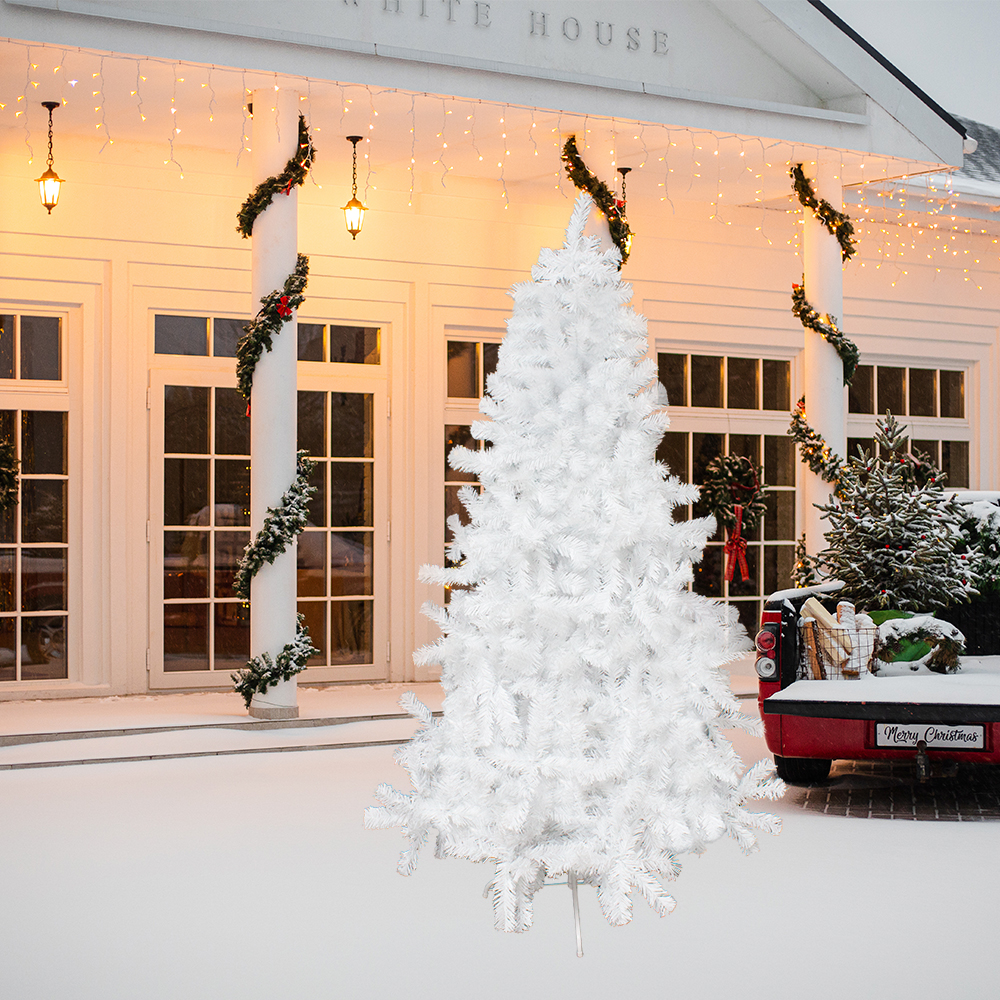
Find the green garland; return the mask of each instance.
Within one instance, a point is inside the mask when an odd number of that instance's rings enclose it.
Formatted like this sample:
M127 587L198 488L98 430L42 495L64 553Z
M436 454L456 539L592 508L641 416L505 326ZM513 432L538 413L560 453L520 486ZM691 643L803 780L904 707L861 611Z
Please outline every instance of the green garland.
M843 262L847 261L856 253L856 244L853 225L848 215L835 209L827 200L818 198L803 171L803 164L794 164L790 171L796 193L801 204L812 210L814 214L824 225L830 233L836 237L840 245Z
M255 693L262 693L279 682L288 680L305 669L309 658L319 652L312 644L307 627L303 623L304 617L301 613L297 615L296 634L294 640L286 645L273 661L267 652L248 661L247 667L231 674L235 691L243 697L247 710L249 708Z
M315 464L301 450L297 455L296 477L276 508L268 508L262 528L245 550L234 579L234 590L245 601L249 599L251 580L265 563L273 563L303 529L307 520L309 498L316 489L307 482ZM248 324L237 348L237 382L241 393L249 402L255 368L264 350L272 350L272 338L303 301L308 277L308 257L298 253L294 271L287 278L282 289L261 298L261 308L252 323ZM266 652L249 660L246 667L230 675L248 710L255 695L291 678L305 669L310 658L319 652L313 645L302 614L297 614L295 638L285 645L274 659ZM269 178L257 187L240 208L237 229L245 239L251 236L256 218L266 209L279 191L289 194L293 185L302 185L314 160L315 150L304 118L300 113L298 125L298 149L279 176Z
M621 256L619 268L627 262L630 251L631 231L623 213L623 206L615 198L613 193L606 184L587 168L578 151L574 134L565 141L561 157L568 175L576 189L588 191L596 205L607 219L612 239Z
M309 499L317 488L309 484L309 478L316 463L310 459L305 451L299 451L297 455L296 479L282 496L278 506L268 508L262 527L255 537L246 547L235 574L233 587L237 595L245 600L249 600L251 580L265 563L272 564L279 555L284 552L307 523Z
M819 574L818 560L814 557L809 555L806 548L806 537L804 532L797 542L794 550L795 562L792 572L792 581L795 587L800 588L812 587L821 582Z
M701 485L701 499L714 515L721 526L731 532L736 526L735 504L743 506L742 521L742 533L750 537L755 531L767 508L763 495L767 488L760 480L752 461L745 457L728 455L716 457L708 464Z
M308 279L309 261L307 256L298 253L295 269L287 278L282 289L273 291L261 299L262 306L254 320L244 327L245 334L237 344L237 363L236 367L238 388L245 399L250 399L254 371L264 349L272 351L272 336L280 332L282 325L291 320L292 313L305 299L303 294Z
M298 125L298 147L294 156L289 160L281 174L269 178L261 183L247 199L239 210L237 230L244 238L250 238L256 218L269 206L275 194L279 192L289 194L292 186L302 186L314 160L316 151L309 133L304 116L300 114Z
M13 441L1 441L0 446L0 512L5 511L18 503L18 461Z
M845 385L850 385L859 363L859 352L857 346L843 334L837 325L836 318L828 314L821 314L805 299L804 280L803 276L803 284L793 284L792 299L792 312L799 319L803 326L818 333L835 348L843 363L843 377Z
M807 464L811 470L825 481L836 487L845 463L836 453L832 451L820 434L813 429L805 420L805 396L799 399L791 415L791 426L787 432L799 446L801 460Z

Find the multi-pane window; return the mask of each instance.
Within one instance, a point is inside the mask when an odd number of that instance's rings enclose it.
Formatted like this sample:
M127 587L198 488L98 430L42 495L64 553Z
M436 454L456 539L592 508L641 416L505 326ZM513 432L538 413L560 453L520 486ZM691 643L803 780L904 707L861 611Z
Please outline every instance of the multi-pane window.
M159 354L235 358L238 343L244 334L245 319L181 315L157 314L154 321L155 352ZM349 326L333 324L297 322L296 327L298 361L377 365L380 361L380 329L376 327Z
M448 340L447 345L447 394L449 400L443 439L445 464L444 487L444 510L445 522L444 535L446 544L452 540L453 534L447 523L450 517L457 514L462 524L468 523L468 514L458 495L464 485L478 489L476 474L454 470L447 459L453 447L460 444L471 450L480 450L486 443L473 438L471 432L471 419L478 419L478 401L485 394L488 377L496 370L500 342L494 341L472 340ZM445 566L455 565L446 552ZM450 588L445 588L445 602L450 597Z
M308 662L310 666L373 663L374 562L374 481L375 477L373 394L360 392L299 391L298 396L298 444L317 463L311 483L317 487L310 504L308 524L298 540L298 611L303 613L314 645L321 651Z
M790 362L786 360L658 353L658 378L666 391L669 407L698 407L749 410L790 410Z
M726 581L725 533L720 528L707 544L701 560L694 568L693 591L734 604L744 625L753 635L759 621L761 597L790 585L795 539L795 445L767 411L787 413L791 406L791 365L789 360L661 352L657 355L659 380L665 390L672 423L656 454L681 480L700 485L710 462L723 454L749 458L767 486L767 513L753 533L741 532L746 541L749 579L743 580L739 566L735 567L730 581ZM702 502L674 512L678 520L709 514ZM696 416L692 408L719 410L718 415ZM692 429L707 420L711 423L704 431Z
M318 654L309 661L309 668L372 665L378 620L375 608L376 585L385 586L375 567L385 564L384 536L375 537L375 449L374 391L331 391L332 384L358 386L357 368L347 380L332 372L330 365L380 366L382 346L380 327L299 322L287 332L296 337L300 379L316 391L298 391L297 421L298 447L307 451L316 464L307 525L297 540L297 610L303 614ZM229 672L244 665L250 656L249 627L250 606L233 592L234 574L250 536L250 427L246 402L236 389L207 385L167 384L163 390L164 461L163 470L163 670L167 675L182 671ZM231 359L244 332L245 318L157 314L153 323L156 354ZM231 361L218 364L218 381L232 379ZM165 382L184 381L168 375Z
M706 596L726 599L735 606L745 627L752 632L756 630L760 612L760 597L788 586L794 564L795 524L795 444L786 434L718 433L667 431L658 449L657 458L666 463L672 473L687 482L700 483L712 458L727 454L746 457L752 461L768 487L765 497L767 510L761 524L752 533L742 532L747 544L748 579L743 581L740 569L736 568L730 581L725 580L725 533L720 529L710 538L700 562L694 568L693 590ZM700 501L692 507L680 508L674 514L680 520L708 515L708 511Z
M860 414L883 414L889 410L896 416L939 417L961 419L965 417L965 375L963 371L899 367L882 365L859 365L849 388L849 412Z
M851 415L880 415L888 412L905 419L912 433L911 450L928 456L931 462L947 474L947 485L958 488L968 487L970 483L970 443L968 426L966 422L965 372L960 370L934 369L885 365L860 365L857 370L848 393L848 410ZM872 435L857 436L858 421L855 417L851 422L854 436L848 437L848 454L855 457L859 446L870 453L873 446Z
M18 504L0 513L0 681L67 679L68 563L68 470L67 447L68 413L50 410L1 410L0 415L0 439L13 443L20 462Z
M61 320L56 316L0 315L0 378L33 381L60 381L63 377L63 366L61 336Z
M65 372L62 319L52 316L0 314L0 378L17 382L20 406L0 410L0 440L11 444L18 462L17 503L0 513L0 682L61 679L68 678L67 640L69 547L68 542L68 413L58 409L37 409L25 404L30 391L50 383L64 383Z
M250 443L245 401L235 388L169 385L164 387L164 543L163 560L164 671L233 671L249 658L249 608L233 590L234 573L250 536ZM372 393L305 391L298 393L298 446L307 450L316 463L307 525L297 542L297 601L319 654L309 661L310 667L373 662L373 491L374 469Z
M477 399L483 396L488 378L496 368L500 344L496 342L478 341L448 341L447 394L449 398Z
M236 567L250 536L249 461L249 428L245 402L237 389L204 386L168 385L164 386L163 550L163 671L230 671L244 665L249 656L249 611L232 588Z

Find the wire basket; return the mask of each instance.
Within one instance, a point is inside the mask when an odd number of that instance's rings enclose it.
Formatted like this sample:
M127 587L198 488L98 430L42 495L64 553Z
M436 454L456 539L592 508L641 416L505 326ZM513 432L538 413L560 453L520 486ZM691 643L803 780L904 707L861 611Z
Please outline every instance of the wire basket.
M876 651L878 632L877 628L844 629L823 629L814 618L805 618L800 621L800 659L798 677L804 679L856 680L869 671Z

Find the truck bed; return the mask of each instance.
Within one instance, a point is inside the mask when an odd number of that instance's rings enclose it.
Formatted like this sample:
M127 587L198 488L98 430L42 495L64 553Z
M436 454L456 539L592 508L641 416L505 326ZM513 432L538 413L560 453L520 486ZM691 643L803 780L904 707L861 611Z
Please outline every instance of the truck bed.
M798 680L762 700L762 711L768 715L852 719L871 719L887 717L899 720L950 722L981 722L1000 721L1000 656L962 657L960 672L948 675L925 672L893 676L868 675L856 680Z

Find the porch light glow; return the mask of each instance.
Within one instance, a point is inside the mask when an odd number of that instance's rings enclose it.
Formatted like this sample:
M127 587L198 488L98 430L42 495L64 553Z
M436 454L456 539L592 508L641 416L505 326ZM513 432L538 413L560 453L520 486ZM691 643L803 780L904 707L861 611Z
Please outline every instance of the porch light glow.
M357 198L357 143L362 140L362 136L347 136L347 140L353 143L352 199L343 207L347 229L351 234L353 240L362 231L364 215L367 210L366 206Z
M47 208L49 215L58 202L61 186L64 182L52 168L53 162L52 142L53 132L52 113L54 109L60 106L59 102L45 101L41 104L48 109L49 117L48 146L47 169L36 181L39 186L39 194L42 205Z

